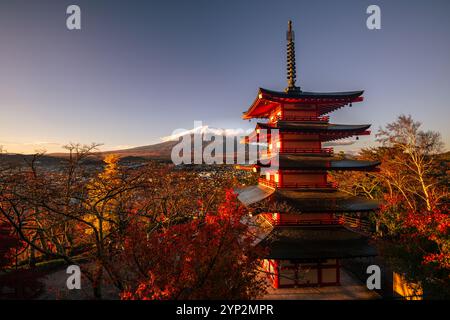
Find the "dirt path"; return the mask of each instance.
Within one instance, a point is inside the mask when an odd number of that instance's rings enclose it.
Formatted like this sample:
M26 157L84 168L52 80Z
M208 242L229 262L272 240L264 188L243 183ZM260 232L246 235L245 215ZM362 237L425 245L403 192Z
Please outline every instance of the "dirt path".
M92 287L89 281L83 276L81 280L81 289L77 290L78 289L69 290L66 285L66 281L69 276L66 272L66 267L58 270L54 271L39 279L44 286L42 294L36 299L41 300L89 300L93 299ZM114 300L119 298L119 292L112 286L107 285L103 290L103 299Z

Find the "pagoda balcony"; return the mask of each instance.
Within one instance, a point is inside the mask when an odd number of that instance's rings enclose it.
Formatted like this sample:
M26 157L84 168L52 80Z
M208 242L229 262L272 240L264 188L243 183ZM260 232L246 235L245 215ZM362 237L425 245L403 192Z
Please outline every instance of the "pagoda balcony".
M316 154L323 155L332 155L334 151L334 149L330 147L331 148L314 148L310 149L302 148L284 148L284 147L279 149L279 153L286 154L284 153L295 154L313 154L318 155Z
M335 218L311 219L306 220L304 219L289 220L285 221L281 220L277 220L266 216L263 216L265 220L271 224L273 226L313 226L336 225L343 225L344 223L343 219L339 218Z
M282 121L290 121L307 122L329 123L329 116L278 116L275 118L275 122Z
M359 217L354 217L343 214L342 215L338 215L338 218L340 222L340 224L344 225L348 228L355 231L366 234L371 234L374 232L373 231L370 224L367 220L362 219Z
M258 183L265 186L273 188L292 189L337 189L338 185L336 182L332 182L317 184L294 183L283 183L281 184L271 180L270 181L263 178L259 178Z

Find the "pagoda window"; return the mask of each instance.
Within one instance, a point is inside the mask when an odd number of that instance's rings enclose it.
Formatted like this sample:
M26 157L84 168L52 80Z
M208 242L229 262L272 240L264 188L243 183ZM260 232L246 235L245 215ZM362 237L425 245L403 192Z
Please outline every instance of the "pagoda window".
M267 172L265 175L266 175L266 180L269 181L270 181L270 173Z
M279 183L279 174L277 173L275 173L274 177L274 181L277 183Z

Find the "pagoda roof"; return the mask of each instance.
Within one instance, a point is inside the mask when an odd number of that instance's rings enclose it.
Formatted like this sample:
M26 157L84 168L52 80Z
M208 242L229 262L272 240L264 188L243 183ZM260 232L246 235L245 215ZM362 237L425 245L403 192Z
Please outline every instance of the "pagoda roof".
M277 212L302 213L322 213L329 212L340 213L363 212L369 212L377 210L380 207L378 201L372 200L358 196L353 196L337 190L322 192L306 191L287 189L277 189L271 188L261 185L254 185L236 191L239 199L252 213L257 214L265 212Z
M321 141L328 141L350 137L356 135L367 135L371 133L367 129L371 126L370 124L356 125L328 124L330 123L323 124L286 121L279 121L276 125L269 123L257 123L256 129L267 129L267 135L271 135L270 130L277 129L282 133L316 134L320 135ZM243 141L245 142L252 141L257 137L258 133L254 131Z
M291 154L277 154L279 155L266 159L263 164L259 159L256 165L260 167L268 167L273 164L277 165L280 169L314 170L359 170L368 171L375 170L380 163L379 161L356 160L348 159L340 159L336 157L324 156L307 156Z
M368 129L371 125L370 124L356 125L331 124L329 123L322 124L314 123L309 123L289 121L278 121L276 125L268 123L257 123L256 128L265 129L278 129L283 132L287 131L304 132L314 132L341 131L339 132L348 131L364 131Z
M307 98L312 99L352 99L356 98L360 96L364 93L364 90L353 91L343 92L310 92L298 90L280 91L275 91L262 88L259 88L259 93L260 93L267 98L276 98L299 99L303 99Z
M287 226L289 227L279 226L271 229L263 240L259 242L260 245L269 249L266 259L287 259L291 260L326 259L368 257L377 256L376 249L369 244L368 238L358 233L349 230L342 226L313 226Z
M243 115L243 119L260 118L267 118L271 110L281 104L294 104L301 110L302 106L317 106L319 114L322 115L328 113L351 103L362 101L364 97L360 96L365 92L363 90L346 92L308 92L297 90L290 90L286 92L281 92L269 90L263 88L259 88L257 97L247 111Z

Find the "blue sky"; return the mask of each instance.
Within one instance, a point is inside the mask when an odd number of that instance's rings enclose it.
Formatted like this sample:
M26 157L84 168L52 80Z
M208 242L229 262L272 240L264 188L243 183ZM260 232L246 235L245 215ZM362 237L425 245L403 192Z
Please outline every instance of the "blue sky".
M276 90L285 89L285 34L288 20L293 19L296 41L298 84L307 91L341 91L365 89L365 101L332 113L332 121L338 123L372 123L372 131L403 114L410 114L427 128L441 132L448 150L450 143L450 58L450 1L363 1L298 1L229 0L153 1L1 0L0 6L0 143L10 152L29 152L44 148L50 152L61 151L61 145L71 141L84 143L95 142L104 143L104 150L156 143L179 128L191 129L195 120L201 120L206 125L221 128L252 128L254 123L241 120L241 115L254 100L258 87ZM71 4L78 4L82 11L82 31L69 31L66 27L66 7ZM381 30L367 30L366 25L366 9L372 3L381 7ZM356 149L373 143L373 134L346 148Z

